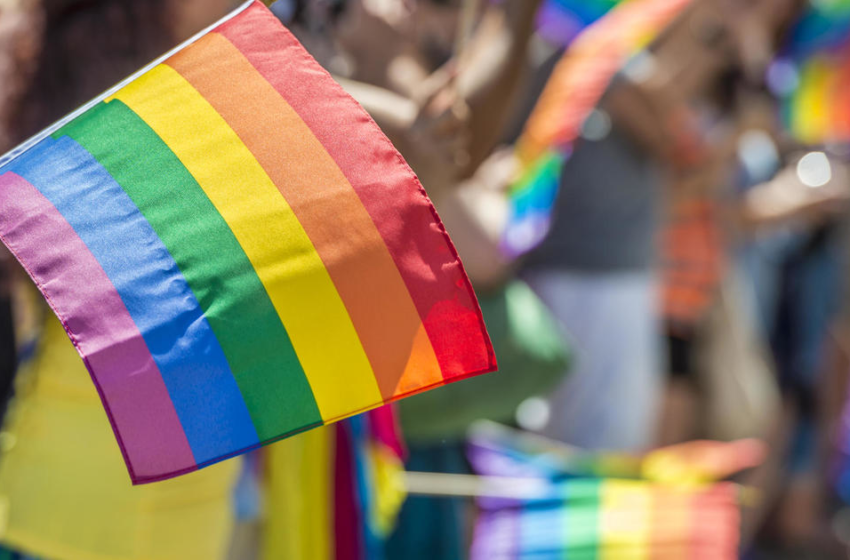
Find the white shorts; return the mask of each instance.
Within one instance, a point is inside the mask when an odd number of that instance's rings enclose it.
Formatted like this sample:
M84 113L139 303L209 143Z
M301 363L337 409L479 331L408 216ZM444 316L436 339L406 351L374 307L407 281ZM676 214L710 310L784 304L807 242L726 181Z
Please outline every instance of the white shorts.
M550 420L543 434L569 444L592 450L641 451L654 445L664 380L661 323L659 314L657 277L654 271L581 274L550 270L526 272L524 278L546 304L572 337L576 356L570 373L550 397Z

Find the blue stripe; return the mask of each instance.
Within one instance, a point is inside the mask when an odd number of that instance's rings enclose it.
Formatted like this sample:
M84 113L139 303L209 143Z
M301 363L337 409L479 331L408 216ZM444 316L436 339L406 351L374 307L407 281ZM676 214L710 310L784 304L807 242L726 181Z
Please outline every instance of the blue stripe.
M259 440L248 411L222 350L196 298L169 252L136 206L120 186L88 152L70 138L64 137L58 140L47 138L13 162L10 169L30 182L56 207L82 239L108 275L142 334L159 368L198 464L204 465L236 450L258 445Z

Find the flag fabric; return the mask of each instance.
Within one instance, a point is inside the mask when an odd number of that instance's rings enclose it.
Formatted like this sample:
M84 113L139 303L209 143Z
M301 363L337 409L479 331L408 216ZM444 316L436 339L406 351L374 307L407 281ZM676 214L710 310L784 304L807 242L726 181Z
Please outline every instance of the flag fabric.
M622 453L590 451L486 421L474 424L469 433L470 447L473 462L483 474L554 479L565 476L580 478L644 480L660 484L687 485L702 485L719 481L745 470L759 465L764 461L765 447L759 440L747 439L724 442L708 440L695 440L652 450L642 455Z
M805 144L840 143L850 142L850 100L847 93L850 81L850 4L847 0L826 0L810 4L792 30L783 51L770 68L767 76L769 85L782 101L782 113L784 125L794 138Z
M850 30L850 0L821 0L816 2L809 2L804 12L791 31L784 49L784 55L799 58L810 56L820 52L842 46L847 42L847 35Z
M364 110L338 86L262 3L254 1L124 86L105 95L83 113L0 162L0 236L41 290L84 359L103 401L134 483L149 482L189 472L286 436L357 414L404 396L495 369L495 359L475 296L452 244L417 178Z
M596 461L574 457L565 457L557 450L536 444L524 445L518 436L512 437L491 429L472 435L468 458L479 475L541 481L533 494L524 499L485 497L478 498L479 516L475 526L471 555L471 560L528 560L544 558L580 558L590 560L598 558L673 558L677 559L704 558L733 560L737 558L740 531L739 488L731 483L712 483L701 477L675 477L687 482L677 483L625 477L641 472L640 462L596 454ZM670 452L648 460L654 462L669 462Z
M334 500L332 506L334 517L334 560L379 560L384 557L384 547L406 496L404 488L402 450L397 438L396 423L392 409L385 407L367 414L358 416L336 425L335 442Z
M546 0L541 6L537 16L537 22L538 32L549 41L555 44L566 46L584 29L602 17L614 7L628 0Z
M264 448L265 495L264 504L265 513L263 542L260 557L269 560L285 558L309 558L313 560L380 560L383 556L384 542L394 523L404 497L402 448L399 443L397 424L391 407L384 407Z
M702 559L731 560L738 558L738 526L740 522L736 487L729 482L701 487L681 487L657 485L646 481L588 478L567 480L553 484L551 497L520 501L495 503L491 500L479 500L480 515L475 528L471 556L471 560L509 560L551 558L578 558L590 560L600 558Z
M502 242L503 253L512 257L523 254L539 244L549 230L552 208L557 194L561 171L585 120L598 103L613 78L630 57L646 46L689 4L691 0L629 0L618 5L600 19L585 29L571 44L554 70L517 143L516 152L520 167L519 178L509 192L511 212Z
M785 126L797 140L805 144L817 144L843 142L850 142L850 98L847 93L850 86L850 44L841 51L820 53L810 57L800 63L796 80L797 84L792 93L785 97L782 104L782 113Z

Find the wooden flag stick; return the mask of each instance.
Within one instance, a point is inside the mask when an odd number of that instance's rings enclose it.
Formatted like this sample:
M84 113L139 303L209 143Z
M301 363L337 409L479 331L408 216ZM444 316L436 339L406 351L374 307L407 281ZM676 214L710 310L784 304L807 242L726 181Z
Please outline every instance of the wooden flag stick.
M548 480L537 478L522 478L419 472L405 472L404 477L405 490L408 494L441 497L465 497L478 498L482 497L493 498L523 500L530 500L550 498L554 497L557 490Z

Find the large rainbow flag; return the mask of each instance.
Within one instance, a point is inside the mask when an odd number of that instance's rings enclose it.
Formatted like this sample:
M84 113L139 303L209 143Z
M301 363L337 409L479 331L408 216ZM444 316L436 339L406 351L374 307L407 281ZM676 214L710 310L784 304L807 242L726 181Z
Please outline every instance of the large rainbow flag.
M495 359L475 297L451 242L416 177L364 110L331 79L262 3L250 1L214 27L0 161L0 237L27 270L67 330L97 385L134 483L149 482L189 472L278 439L351 416L405 396L496 368Z
M586 119L598 103L613 78L631 56L648 45L692 0L629 0L618 4L603 17L582 31L571 44L555 68L516 145L516 153L520 166L519 177L510 190L511 212L502 243L503 251L510 256L520 255L535 247L549 231L552 209L558 190L561 170Z

